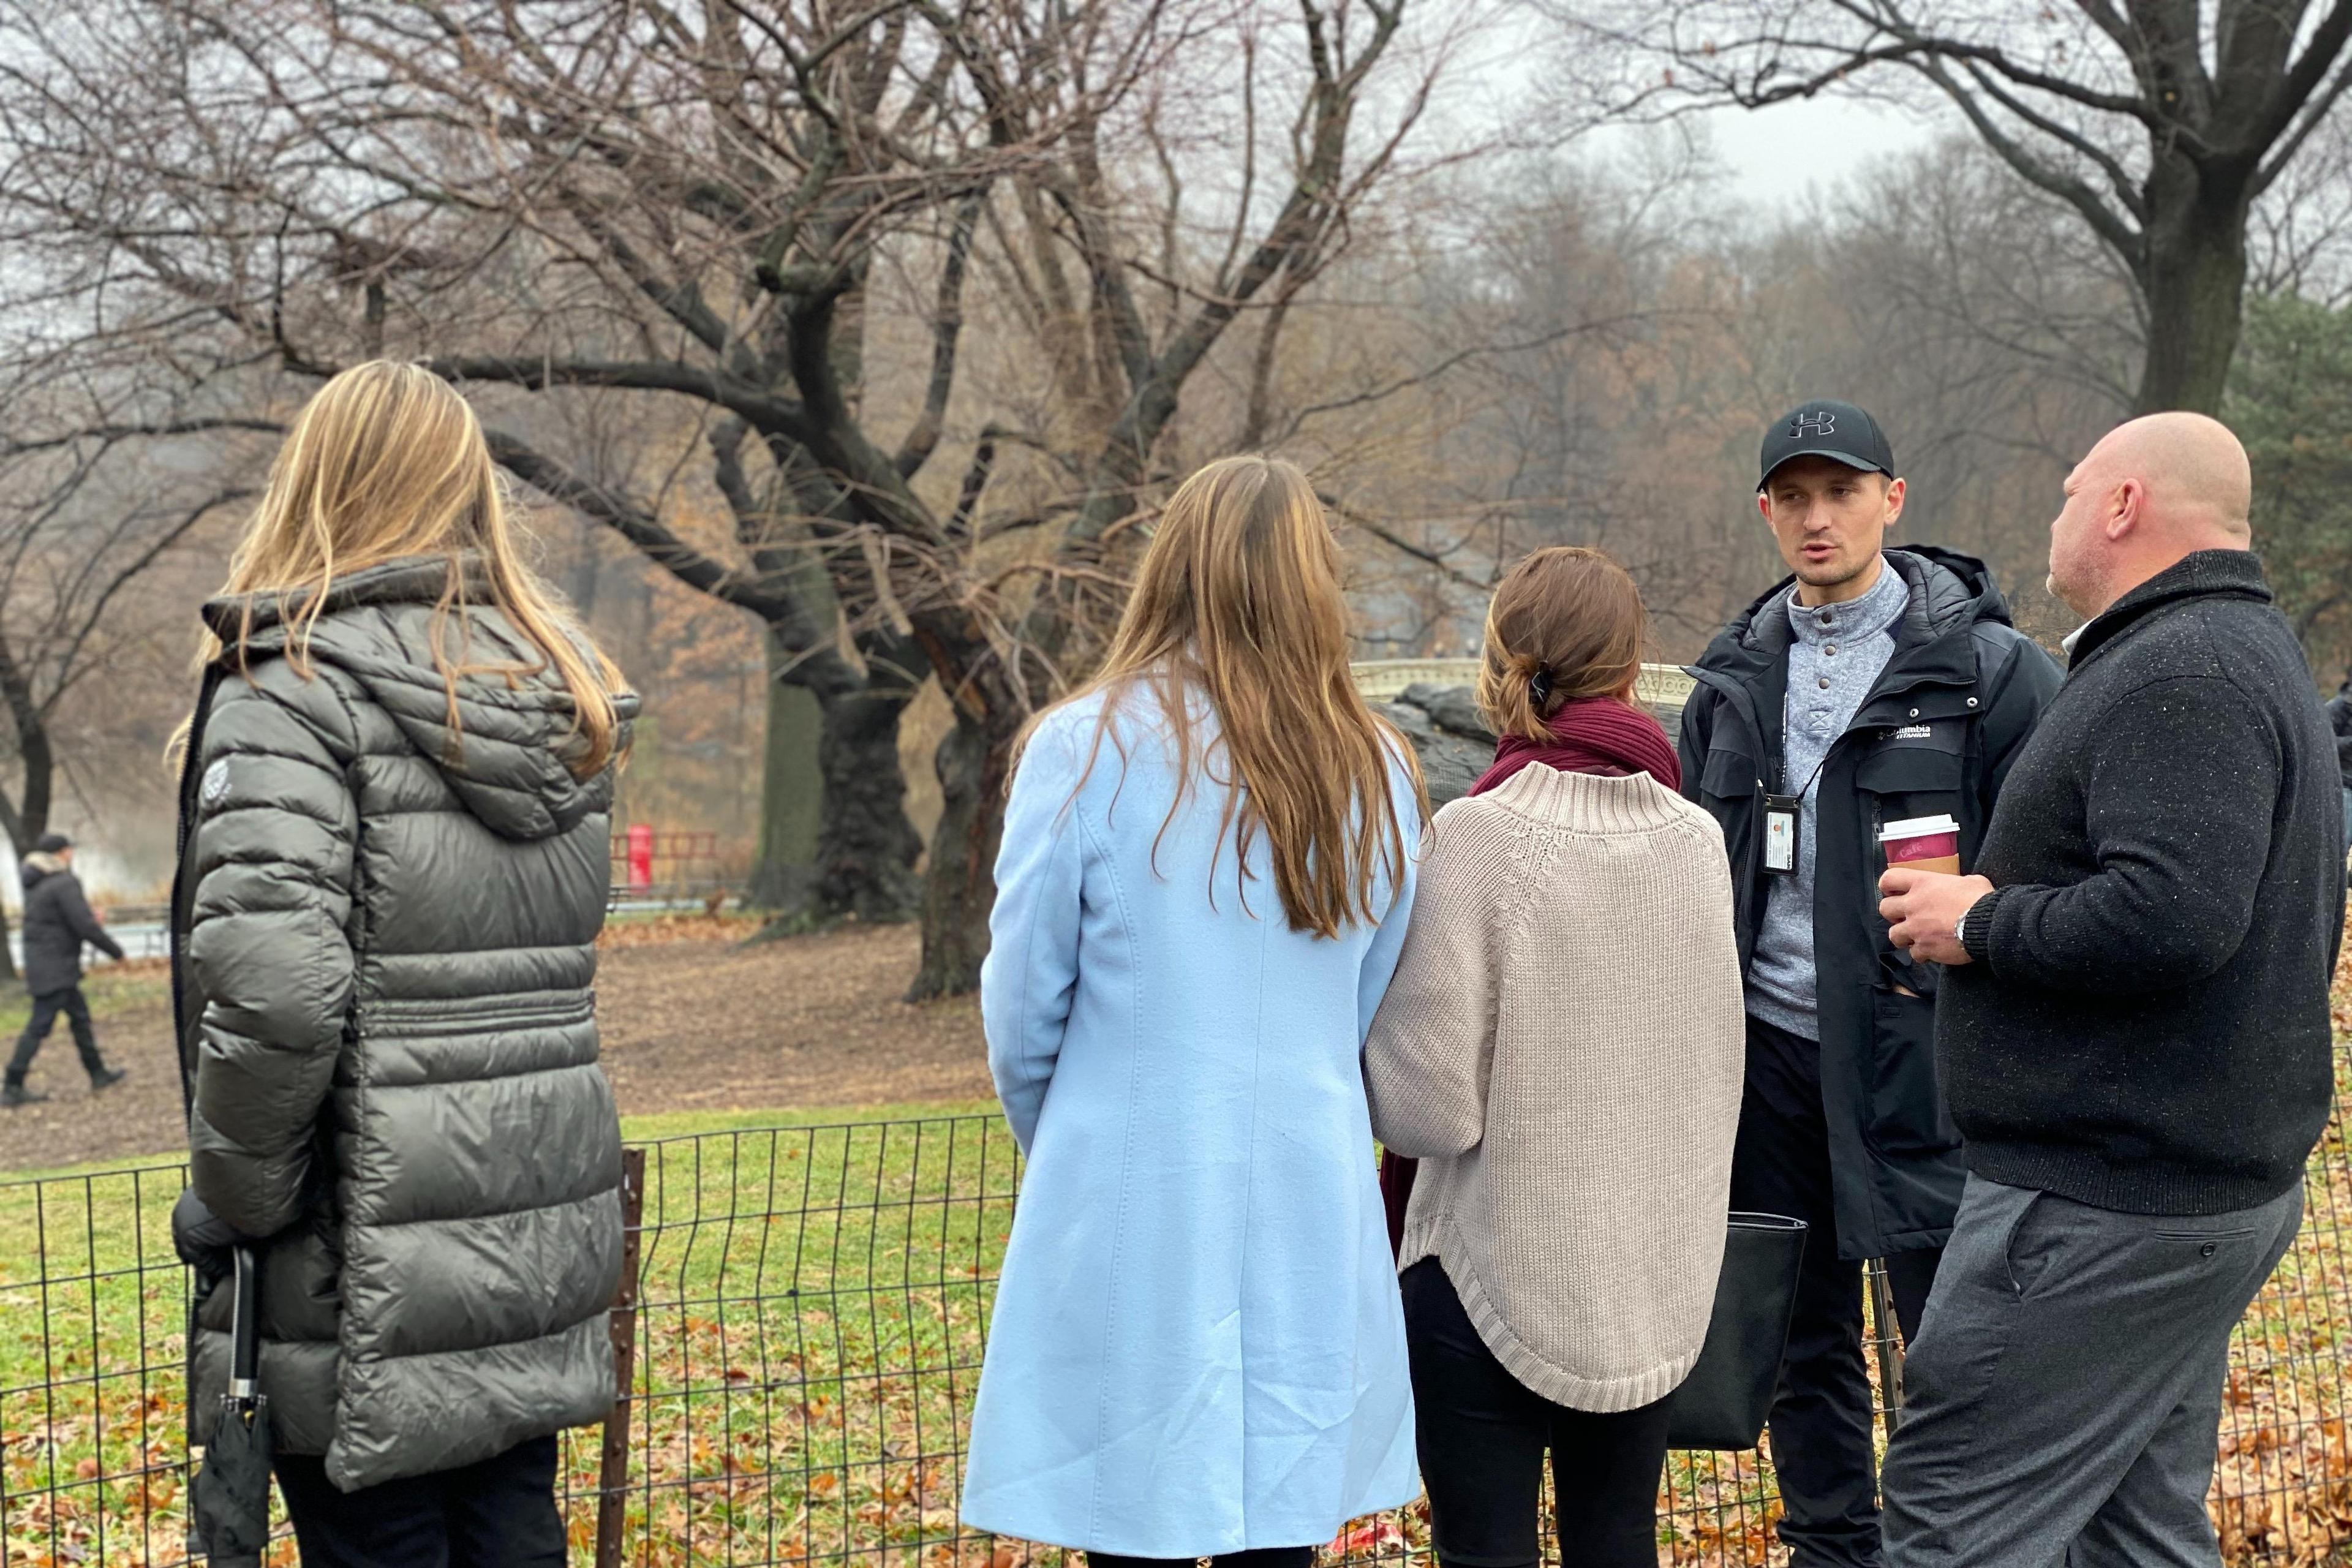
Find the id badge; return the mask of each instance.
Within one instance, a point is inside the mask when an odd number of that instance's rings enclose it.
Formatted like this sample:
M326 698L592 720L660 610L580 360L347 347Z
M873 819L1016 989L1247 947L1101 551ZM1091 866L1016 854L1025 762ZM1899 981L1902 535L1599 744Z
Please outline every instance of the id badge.
M1763 858L1764 870L1775 874L1793 874L1796 868L1800 818L1803 798L1768 795L1765 798Z

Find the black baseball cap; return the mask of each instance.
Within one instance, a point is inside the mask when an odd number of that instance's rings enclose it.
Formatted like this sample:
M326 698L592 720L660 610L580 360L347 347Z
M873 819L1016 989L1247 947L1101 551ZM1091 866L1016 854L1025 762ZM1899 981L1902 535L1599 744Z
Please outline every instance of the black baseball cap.
M1876 471L1895 479L1891 447L1874 416L1854 405L1834 400L1821 399L1805 402L1769 426L1762 442L1759 489L1776 469L1794 458L1810 455L1822 457L1864 471Z

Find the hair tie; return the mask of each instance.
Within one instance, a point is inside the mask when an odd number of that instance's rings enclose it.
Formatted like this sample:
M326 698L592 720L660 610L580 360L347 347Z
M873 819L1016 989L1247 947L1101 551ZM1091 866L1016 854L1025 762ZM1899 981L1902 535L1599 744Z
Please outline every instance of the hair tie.
M1538 709L1547 701L1551 692L1553 684L1552 677L1548 668L1539 668L1529 679L1529 687L1531 698Z

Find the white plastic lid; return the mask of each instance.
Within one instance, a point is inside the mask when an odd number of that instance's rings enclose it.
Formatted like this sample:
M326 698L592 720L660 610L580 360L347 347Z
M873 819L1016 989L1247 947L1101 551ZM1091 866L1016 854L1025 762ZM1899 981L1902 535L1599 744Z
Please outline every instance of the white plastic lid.
M1889 823L1883 826L1879 835L1880 841L1885 842L1927 837L1941 834L1958 834L1959 826L1955 818L1948 814Z

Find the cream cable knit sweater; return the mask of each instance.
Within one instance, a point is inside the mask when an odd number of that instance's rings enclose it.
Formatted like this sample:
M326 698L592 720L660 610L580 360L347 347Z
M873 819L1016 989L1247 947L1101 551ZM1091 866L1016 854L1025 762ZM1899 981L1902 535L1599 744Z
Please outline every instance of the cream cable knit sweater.
M1437 814L1401 963L1368 1037L1364 1063L1375 1131L1390 1149L1421 1160L1398 1266L1437 1255L1486 1345L1520 1382L1548 1400L1595 1413L1633 1409L1664 1397L1685 1377L1705 1342L1725 1239L1729 1173L1744 1073L1743 1005L1727 858L1718 827L1704 812L1650 778L1564 773L1533 763L1488 794L1457 800Z

